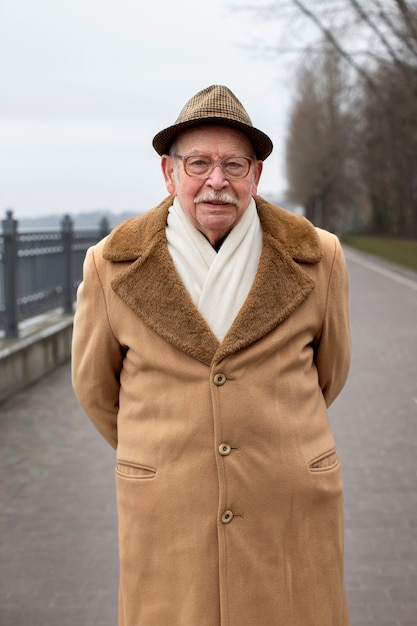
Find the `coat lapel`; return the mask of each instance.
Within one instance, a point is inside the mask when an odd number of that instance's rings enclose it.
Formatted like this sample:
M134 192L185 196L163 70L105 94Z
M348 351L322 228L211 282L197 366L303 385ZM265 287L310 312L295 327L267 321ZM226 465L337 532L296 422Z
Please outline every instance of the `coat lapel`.
M289 316L291 312L305 300L314 287L314 281L306 275L291 258L284 254L278 245L267 235L264 239L262 255L260 260L256 277L246 300L225 337L216 355L216 359L220 359L233 352L240 350L256 341L267 334Z
M152 329L172 344L200 361L209 364L219 345L218 341L196 308L177 273L173 264L166 245L159 240L149 252L148 256L140 258L131 265L127 272L122 273L112 282L112 286L115 291L136 314Z
M168 207L172 204L172 198L167 199L155 209L122 224L108 237L103 256L112 262L130 262L128 269L120 272L112 283L113 289L121 298L146 324L172 344L191 356L209 365L214 359L218 360L249 345L264 336L285 319L305 300L314 287L314 282L300 267L298 262L317 263L321 257L320 244L314 228L309 222L274 206L257 197L256 202L264 233L263 249L256 277L246 301L224 339L220 344L193 303L175 269L167 247L165 232Z

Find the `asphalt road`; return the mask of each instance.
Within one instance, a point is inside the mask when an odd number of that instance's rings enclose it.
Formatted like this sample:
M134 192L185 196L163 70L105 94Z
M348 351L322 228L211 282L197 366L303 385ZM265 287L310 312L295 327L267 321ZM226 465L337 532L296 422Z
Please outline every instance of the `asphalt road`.
M351 292L351 319L353 342L352 365L348 383L331 410L335 435L342 464L345 487L346 579L352 626L417 626L417 275L400 274L362 255L347 250Z
M0 626L115 626L117 622L117 539L113 473L114 453L97 434L79 409L71 390L69 365L60 368L31 388L12 397L0 407ZM345 489L346 546L346 581L352 626L417 626L417 275L407 276L351 251L347 251L351 290L351 313L353 340L353 360L348 385L331 409L331 418L341 460Z

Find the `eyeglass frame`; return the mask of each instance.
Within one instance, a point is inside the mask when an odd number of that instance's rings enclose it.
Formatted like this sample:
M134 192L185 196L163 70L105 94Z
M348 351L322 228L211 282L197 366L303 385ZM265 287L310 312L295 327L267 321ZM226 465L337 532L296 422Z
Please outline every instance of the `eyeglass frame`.
M177 153L172 156L181 160L183 164L184 170L187 176L198 179L205 179L210 177L215 168L219 165L224 175L227 180L241 180L245 178L249 174L251 167L254 163L254 159L250 157L242 156L235 156L225 157L222 159L216 161L206 155L200 154L190 154L184 156ZM206 173L202 175L193 175L188 172L186 166L186 160L192 157L198 158L200 156L211 160L211 169ZM242 176L234 177L236 176L230 176L228 172L226 172L222 164L225 160L237 158L246 160L249 164L248 171Z

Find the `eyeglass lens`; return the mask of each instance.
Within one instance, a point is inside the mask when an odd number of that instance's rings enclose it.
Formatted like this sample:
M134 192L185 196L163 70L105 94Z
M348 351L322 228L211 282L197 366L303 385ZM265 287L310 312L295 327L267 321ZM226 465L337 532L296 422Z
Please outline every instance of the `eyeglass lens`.
M194 177L202 177L209 176L216 165L220 165L227 178L242 178L246 176L249 171L251 163L251 159L244 157L228 157L219 161L215 161L209 157L202 155L192 155L184 158L184 167L187 174Z

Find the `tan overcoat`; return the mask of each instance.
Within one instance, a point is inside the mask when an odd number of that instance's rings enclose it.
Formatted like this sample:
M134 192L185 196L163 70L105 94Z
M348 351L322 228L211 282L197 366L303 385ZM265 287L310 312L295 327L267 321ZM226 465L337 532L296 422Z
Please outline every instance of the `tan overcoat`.
M333 234L315 228L306 220L255 197L264 234L263 249L256 277L246 301L220 345L186 292L168 253L165 230L170 197L156 208L117 227L111 235L88 251L78 298L73 345L73 383L79 401L98 430L117 451L116 473L120 555L119 626L349 626L343 582L343 494L340 467L326 409L346 383L350 357L347 275L339 241Z

